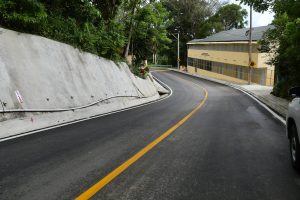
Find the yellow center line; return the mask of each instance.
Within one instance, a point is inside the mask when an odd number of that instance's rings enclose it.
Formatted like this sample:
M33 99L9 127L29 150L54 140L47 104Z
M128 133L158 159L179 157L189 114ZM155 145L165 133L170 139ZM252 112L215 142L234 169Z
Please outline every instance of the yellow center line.
M149 144L137 153L111 172L98 182L92 186L76 198L76 200L85 200L89 199L93 196L114 179L128 168L134 163L138 160L162 141L172 133L184 123L203 106L208 97L208 93L206 89L202 88L204 90L205 96L198 106L176 124L169 129L164 133ZM199 86L198 84L195 85Z

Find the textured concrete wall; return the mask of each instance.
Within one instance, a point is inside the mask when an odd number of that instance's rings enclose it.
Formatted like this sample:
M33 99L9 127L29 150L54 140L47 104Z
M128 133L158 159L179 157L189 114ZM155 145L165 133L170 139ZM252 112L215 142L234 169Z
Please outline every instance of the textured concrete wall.
M129 96L151 97L157 95L157 90L153 83L150 79L144 80L133 75L125 63L117 65L112 61L101 58L89 53L82 52L68 45L41 37L27 34L23 34L5 29L0 28L0 101L5 103L5 110L14 109L62 109L86 105L108 97L116 96L120 95ZM15 93L18 91L23 98L23 103L20 104ZM4 106L0 106L1 111Z

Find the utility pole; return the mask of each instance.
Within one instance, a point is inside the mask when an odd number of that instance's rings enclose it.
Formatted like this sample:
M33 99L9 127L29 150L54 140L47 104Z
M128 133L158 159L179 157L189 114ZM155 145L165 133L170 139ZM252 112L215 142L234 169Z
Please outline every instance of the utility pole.
M177 38L173 33L170 34L176 39L177 39L177 69L180 70L180 35L178 30L177 34Z
M178 40L177 45L177 69L180 70L180 45L179 47L180 43L180 37L179 32L178 30L177 37L177 42Z
M252 65L251 67L252 59L252 3L250 6L250 24L249 39L249 56L248 71L248 82L249 86L251 84L252 72Z

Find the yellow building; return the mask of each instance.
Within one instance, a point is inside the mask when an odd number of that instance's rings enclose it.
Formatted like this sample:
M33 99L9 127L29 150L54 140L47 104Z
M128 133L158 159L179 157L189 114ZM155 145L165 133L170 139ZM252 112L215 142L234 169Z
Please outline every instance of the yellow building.
M188 56L187 71L190 73L197 74L241 84L248 82L249 64L249 46L247 34L248 28L238 29L220 32L204 39L195 39L187 43L188 49ZM272 27L270 24L269 26L257 27L253 28L252 37L253 42L252 45L252 60L256 65L252 67L251 82L263 85L273 86L274 82L274 66L267 64L269 60L269 53L261 53L259 50L260 47L257 41L261 39L264 32Z

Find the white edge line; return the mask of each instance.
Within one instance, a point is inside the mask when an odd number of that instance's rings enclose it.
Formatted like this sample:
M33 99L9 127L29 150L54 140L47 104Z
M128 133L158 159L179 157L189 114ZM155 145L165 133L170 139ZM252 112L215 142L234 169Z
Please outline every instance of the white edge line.
M250 97L258 103L263 107L277 119L283 124L286 125L286 121L283 119L284 118L280 116L266 105L266 104L263 103L255 97L247 92L239 88L235 87L231 85L228 86L232 86L231 87L238 90L242 92Z
M69 125L85 121L92 119L98 118L113 114L118 113L125 111L130 110L148 105L162 101L167 99L173 95L173 90L166 84L157 78L155 76L155 78L159 83L164 85L164 87L167 87L170 92L171 93L167 96L153 101L138 105L114 111L109 112L102 114L97 115L89 117L86 117L82 119L74 120L76 121L67 122L62 124L54 125L50 127L44 128L37 130L30 131L23 134L22 133L14 136L8 136L7 138L1 139L0 138L0 142L2 142L25 136L53 129Z
M260 105L264 108L270 113L284 125L286 126L286 122L283 117L280 116L275 112L271 109L265 104L256 98L256 97L249 93L239 88L234 86L231 84L226 83L221 81L216 81L212 79L207 78L207 79L202 77L196 76L192 74L186 73L180 71L174 70L171 69L171 71L179 72L180 73L195 77L213 82L214 82L228 86L240 91L247 95L257 102Z

